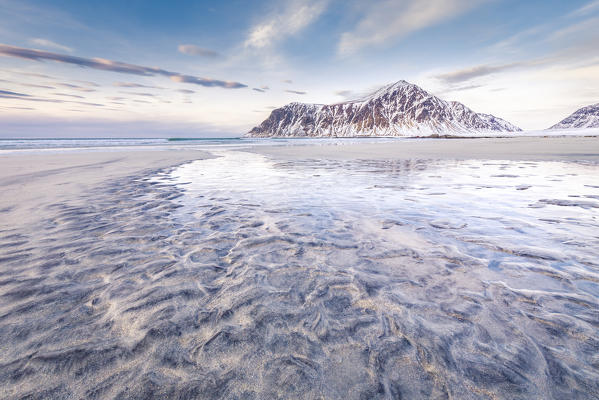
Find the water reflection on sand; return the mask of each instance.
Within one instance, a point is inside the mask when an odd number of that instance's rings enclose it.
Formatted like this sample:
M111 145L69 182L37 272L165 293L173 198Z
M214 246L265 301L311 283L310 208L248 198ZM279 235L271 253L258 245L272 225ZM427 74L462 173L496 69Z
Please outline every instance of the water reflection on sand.
M0 334L3 338L0 379L6 397L32 397L143 398L460 398L591 398L599 396L599 208L598 165L581 163L401 160L397 161L336 161L308 160L280 162L252 153L216 150L217 158L193 162L155 176L118 182L93 194L89 207L57 206L57 216L36 233L12 232L2 237Z

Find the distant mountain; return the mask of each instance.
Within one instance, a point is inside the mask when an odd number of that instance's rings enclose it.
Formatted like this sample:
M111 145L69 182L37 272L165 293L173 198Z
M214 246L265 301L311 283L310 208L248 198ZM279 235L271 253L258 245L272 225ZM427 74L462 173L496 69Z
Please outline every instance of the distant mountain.
M453 101L448 102L430 94L421 88L402 80L396 83L388 85L361 99L329 105L317 104L291 103L273 111L267 119L249 132L246 136L255 137L343 137L366 136L418 136L464 134L480 135L486 132L513 132L522 130L508 122L492 115L476 113L461 103Z
M599 128L599 103L587 106L579 109L563 120L557 124L548 129L559 129L582 128Z

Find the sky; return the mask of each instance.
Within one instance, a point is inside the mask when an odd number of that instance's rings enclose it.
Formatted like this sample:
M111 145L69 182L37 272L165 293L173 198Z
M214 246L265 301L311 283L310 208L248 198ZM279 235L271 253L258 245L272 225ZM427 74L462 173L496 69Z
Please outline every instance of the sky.
M272 110L291 102L336 103L353 99L397 80L407 80L444 99L460 101L473 110L501 117L527 130L544 129L556 123L580 107L599 102L599 0L256 0L252 1L56 0L48 1L0 0L0 137L201 137L240 136L267 118Z

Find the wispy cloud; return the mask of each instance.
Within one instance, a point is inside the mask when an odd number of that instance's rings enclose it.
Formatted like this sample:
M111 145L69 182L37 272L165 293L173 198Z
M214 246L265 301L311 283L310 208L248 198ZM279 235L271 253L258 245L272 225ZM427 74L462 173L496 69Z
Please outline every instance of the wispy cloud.
M35 73L27 72L13 71L19 74L24 76L35 77L45 79L49 79L53 80L57 79L53 77L45 74Z
M69 101L69 103L73 103L83 105L98 107L102 107L106 106L104 104L88 102L76 101Z
M37 97L22 93L2 90L0 90L0 98L13 99L36 102L57 103L68 103L99 107L103 107L103 104L95 103L80 101L75 101L58 99Z
M157 97L155 94L142 92L122 92L125 94L133 95L137 96L152 97Z
M94 82L89 81L75 80L73 81L84 85L92 87L100 87L100 85Z
M248 86L238 82L229 82L211 79L192 76L188 75L174 74L171 73L170 78L174 82L195 84L208 87L221 87L230 89L235 88L243 88Z
M450 86L448 90L454 91L459 90L459 85L475 79L516 69L530 69L561 65L576 68L582 65L596 65L599 60L596 49L599 38L599 17L592 16L558 28L547 23L529 28L491 46L492 53L504 53L509 52L524 56L530 50L531 46L550 46L554 51L535 58L524 58L509 63L499 64L486 64L474 66L436 75L434 77L443 83ZM596 2L592 2L582 8L589 7Z
M253 88L252 90L263 93L265 92L265 90L260 88Z
M97 90L92 88L91 88L69 83L55 83L56 86L58 86L75 90L82 92L94 92Z
M482 0L431 0L427 1L417 0L406 0L402 1L392 0L381 0L374 2L363 2L363 16L353 30L343 33L338 46L338 54L343 55L349 55L370 46L380 46L399 39L424 28L443 22L468 11L482 2Z
M53 93L53 95L58 96L74 98L84 99L84 97L79 95L68 94L64 93Z
M28 83L19 82L18 84L22 86L35 88L48 89L56 89L53 87L48 85L44 85Z
M160 89L164 89L164 88L156 86L150 85L146 85L137 83L129 82L116 82L112 85L116 87L135 88L143 88Z
M582 40L592 37L593 39L597 39L597 35L599 32L599 17L593 17L574 23L551 33L546 39L550 41L557 41L567 39L574 37L578 37Z
M29 97L29 95L12 91L0 90L0 97Z
M35 108L29 107L21 107L13 106L10 106L6 107L2 107L8 109L27 110L36 110Z
M546 35L549 28L549 24L542 24L525 29L499 41L489 47L489 51L496 54L517 53L521 51L522 43L529 43L532 41L538 41L538 37L542 35Z
M47 39L41 38L33 38L29 40L29 42L35 45L47 48L63 51L69 52L69 53L73 51L73 49L67 46L65 46Z
M184 54L198 56L214 58L219 56L218 52L208 49L203 48L196 45L190 44L182 44L178 46L178 51Z
M285 90L285 92L294 94L303 95L307 93L308 92L303 91L289 90Z
M461 85L451 86L445 89L437 91L434 92L435 95L440 96L450 93L459 92L476 89L479 88L484 87L484 85L474 84L470 84L472 85Z
M178 89L177 91L181 93L188 94L194 94L195 92L195 91L187 89Z
M339 90L334 92L335 95L340 96L347 99L353 95L353 91L349 90Z
M0 55L8 56L37 61L49 60L64 63L95 69L136 75L145 76L153 76L158 75L165 76L176 82L182 82L195 84L207 87L238 88L248 87L246 85L238 82L218 80L214 79L192 76L170 71L155 67L147 67L99 58L85 58L55 53L0 44Z
M333 93L343 98L347 101L353 100L360 99L371 94L376 91L387 85L388 84L371 85L373 86L366 87L359 90L338 90Z
M26 101L41 102L60 103L64 103L65 101L57 99L49 99L39 98L20 96L15 96L7 94L7 95L0 93L0 98L13 99L23 100Z
M434 77L446 84L453 84L465 82L476 78L512 69L524 65L520 62L500 65L480 65L468 68L458 70L442 74L437 75Z
M599 0L594 0L575 10L569 14L569 16L574 17L584 16L593 13L597 11L599 11Z
M289 84L293 84L293 81L290 79L286 79L281 81L284 83Z
M381 88L384 85L377 85L379 86L374 86L357 91L355 90L338 90L333 93L336 95L342 97L344 101L350 101L360 99L368 95Z
M324 0L293 0L286 2L282 9L277 12L271 14L251 28L244 43L244 47L249 48L261 49L270 47L282 40L299 33L319 18L325 10L327 5L328 1Z
M12 75L18 75L30 77L39 78L47 80L56 80L59 79L48 75L39 73L27 72L20 70L4 69L0 71L2 71Z

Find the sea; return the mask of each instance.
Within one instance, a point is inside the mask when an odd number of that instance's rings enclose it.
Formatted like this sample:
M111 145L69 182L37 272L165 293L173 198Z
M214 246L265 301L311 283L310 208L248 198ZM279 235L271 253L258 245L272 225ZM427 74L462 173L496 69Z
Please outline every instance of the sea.
M338 143L363 142L367 141L379 143L383 142L407 140L419 140L417 139L394 138L265 138L217 137L219 138L73 138L15 139L0 139L0 152L6 152L12 150L36 150L53 151L62 150L67 151L71 149L79 151L85 150L90 151L124 147L149 149L166 147L171 148L185 148L209 146L223 146L227 147L236 146L276 145L295 144Z

